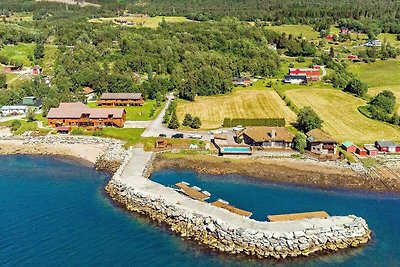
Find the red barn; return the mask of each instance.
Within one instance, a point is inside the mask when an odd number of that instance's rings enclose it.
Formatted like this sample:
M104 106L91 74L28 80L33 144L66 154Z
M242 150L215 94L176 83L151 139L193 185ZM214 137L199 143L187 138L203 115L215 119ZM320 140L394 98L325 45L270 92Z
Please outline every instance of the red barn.
M400 148L398 151L398 147L394 142L390 141L376 141L375 144L376 148L381 152L390 152L388 153L400 152Z
M289 75L306 75L307 79L307 80L316 81L320 80L320 67L316 65L312 68L290 68L289 71Z

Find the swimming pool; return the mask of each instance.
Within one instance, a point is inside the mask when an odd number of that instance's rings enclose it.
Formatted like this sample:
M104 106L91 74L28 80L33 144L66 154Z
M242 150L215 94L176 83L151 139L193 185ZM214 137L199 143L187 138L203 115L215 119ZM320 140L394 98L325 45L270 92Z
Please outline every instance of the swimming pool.
M221 147L220 149L220 153L224 154L225 153L231 153L236 154L234 153L241 154L251 154L252 152L251 148L249 147Z

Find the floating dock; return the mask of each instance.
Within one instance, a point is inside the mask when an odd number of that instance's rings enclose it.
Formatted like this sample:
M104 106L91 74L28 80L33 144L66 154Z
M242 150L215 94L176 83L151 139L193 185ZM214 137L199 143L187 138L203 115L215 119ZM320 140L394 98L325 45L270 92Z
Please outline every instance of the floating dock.
M174 185L181 189L184 194L196 200L203 201L207 200L210 196L189 186L185 183L184 182L180 182Z
M225 209L233 213L246 217L250 217L252 214L251 212L237 208L233 206L226 203L222 202L218 200L216 201L211 203L211 205L221 208Z
M314 218L320 218L325 219L330 217L328 213L324 211L318 211L314 212L296 213L289 214L273 215L271 215L267 216L268 220L271 222L288 221L295 220L309 219Z

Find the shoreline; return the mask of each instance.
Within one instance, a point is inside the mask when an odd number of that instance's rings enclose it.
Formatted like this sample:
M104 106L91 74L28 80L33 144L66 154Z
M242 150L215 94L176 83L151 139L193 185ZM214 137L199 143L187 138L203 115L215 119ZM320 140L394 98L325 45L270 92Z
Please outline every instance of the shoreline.
M394 193L400 193L400 183L393 183L389 188L387 183L382 183L380 179L373 178L366 174L357 173L348 168L337 166L328 166L318 162L310 162L302 160L286 159L259 159L243 158L245 159L222 158L206 155L196 156L192 155L188 156L168 157L162 154L158 154L152 165L154 171L171 170L191 170L200 173L215 175L231 174L236 175L245 176L258 181L265 181L285 185L292 185L331 190L331 189L354 190L365 192Z

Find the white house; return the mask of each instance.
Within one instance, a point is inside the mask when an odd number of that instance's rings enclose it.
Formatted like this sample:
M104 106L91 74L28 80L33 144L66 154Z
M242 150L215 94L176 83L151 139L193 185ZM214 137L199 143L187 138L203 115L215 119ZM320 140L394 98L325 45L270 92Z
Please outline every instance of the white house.
M298 84L305 83L307 80L307 76L305 75L289 75L285 76L284 82L287 83L294 84Z
M19 105L17 106L3 106L1 109L1 114L4 116L14 115L23 114L27 112L29 108L28 106L24 105Z

